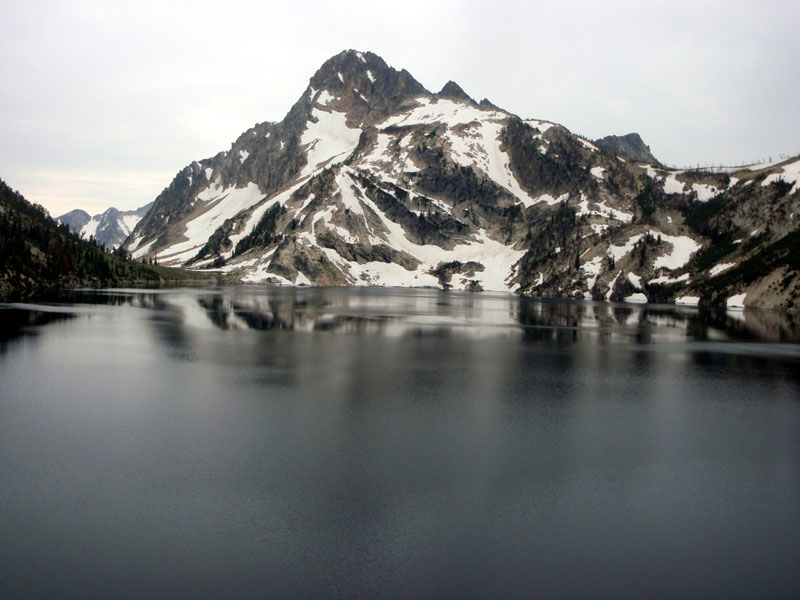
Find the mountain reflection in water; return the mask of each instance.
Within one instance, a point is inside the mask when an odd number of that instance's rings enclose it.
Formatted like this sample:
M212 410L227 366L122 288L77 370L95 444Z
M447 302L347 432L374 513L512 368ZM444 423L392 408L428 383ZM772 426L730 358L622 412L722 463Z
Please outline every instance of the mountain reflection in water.
M719 341L800 342L800 326L797 315L771 311L710 309L664 305L624 304L521 298L507 294L447 292L431 289L379 288L297 288L248 286L202 290L198 289L63 291L53 303L62 306L99 305L128 306L168 313L187 326L202 328L307 331L332 331L393 336L430 334L461 335L478 338L498 335L543 341L612 343L617 342L655 343L685 341Z
M278 288L252 286L211 289L73 291L37 304L0 305L0 597L162 597L177 598L328 597L716 597L800 597L800 350L796 320L778 313L528 299L501 294L441 292L437 290Z

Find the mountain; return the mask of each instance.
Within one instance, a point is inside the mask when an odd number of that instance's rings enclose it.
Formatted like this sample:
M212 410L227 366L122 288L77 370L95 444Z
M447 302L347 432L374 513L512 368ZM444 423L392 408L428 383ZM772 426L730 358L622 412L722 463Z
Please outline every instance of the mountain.
M485 99L477 102L452 81L435 94L428 91L405 70L396 71L375 54L349 50L326 60L282 122L263 122L244 132L226 152L191 163L178 173L123 244L136 257L158 257L158 262L226 272L246 282L292 284L437 286L471 290L502 290L537 296L738 306L797 308L800 285L797 256L797 225L800 160L721 171L675 171L659 166L637 133L593 143L550 121L520 118Z
M67 225L71 231L78 234L87 240L93 237L100 245L113 249L118 247L129 235L139 221L145 216L152 206L153 201L144 206L132 211L121 211L112 207L100 214L91 216L85 211L78 209L69 212L56 218L56 221Z
M44 208L33 204L0 180L0 301L29 298L59 287L92 286L115 286L145 283L151 285L167 281L181 281L198 278L196 274L187 273L178 270L133 262L104 252L95 242L82 239L70 231L66 224L59 224L49 216Z
M80 234L81 229L92 220L92 216L87 213L87 212L80 209L75 209L55 218L57 223L66 225L73 233Z
M639 162L657 165L659 162L652 154L649 146L646 145L638 133L633 132L623 136L610 135L600 139L595 140L594 144L600 148L610 152L633 160Z

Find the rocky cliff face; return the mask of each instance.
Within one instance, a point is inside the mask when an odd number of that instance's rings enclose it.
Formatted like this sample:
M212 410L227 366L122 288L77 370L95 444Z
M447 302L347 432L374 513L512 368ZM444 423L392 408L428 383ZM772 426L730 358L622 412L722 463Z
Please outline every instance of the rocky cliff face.
M652 154L649 146L646 145L638 133L630 133L623 136L612 135L599 139L594 142L598 147L618 155L640 162L651 164L659 164L659 162Z
M795 307L800 285L796 255L799 161L726 173L666 170L647 152L646 160L637 160L635 150L647 149L637 134L628 147L611 150L606 142L591 143L550 122L522 119L483 100L478 104L452 81L436 94L429 93L408 72L394 70L375 54L345 51L327 61L311 79L308 87L281 123L262 123L243 133L226 152L187 165L164 191L124 244L135 257L158 257L159 262L238 274L243 281L290 284L440 286L474 290L507 290L530 295L619 300ZM764 273L754 278L754 264L763 265Z

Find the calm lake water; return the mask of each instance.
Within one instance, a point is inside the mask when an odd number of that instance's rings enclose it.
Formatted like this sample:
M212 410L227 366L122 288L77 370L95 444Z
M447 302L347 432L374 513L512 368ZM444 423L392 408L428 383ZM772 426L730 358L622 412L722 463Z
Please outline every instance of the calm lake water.
M506 295L445 293L434 290L243 288L204 290L76 292L50 304L2 306L0 315L0 598L269 598L273 597L800 598L800 346L797 325L773 313L730 313L681 308L525 300Z

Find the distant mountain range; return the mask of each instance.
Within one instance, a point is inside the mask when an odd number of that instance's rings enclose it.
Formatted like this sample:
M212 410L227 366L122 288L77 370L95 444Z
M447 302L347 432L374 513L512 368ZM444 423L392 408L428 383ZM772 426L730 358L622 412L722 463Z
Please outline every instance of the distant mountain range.
M73 210L56 218L56 222L66 224L71 231L88 240L92 238L100 245L113 249L117 248L129 235L133 230L138 222L145 216L154 203L152 202L134 211L121 211L112 207L100 214L92 216L80 209Z
M30 203L19 193L0 180L0 301L19 300L40 296L62 287L156 285L167 282L188 282L192 280L212 282L216 277L127 260L114 254L105 252L96 241L83 239L50 217L43 207Z
M671 170L660 165L637 133L589 141L548 120L520 118L485 99L477 102L452 81L435 94L425 89L409 72L392 68L372 52L344 51L324 63L282 121L260 123L241 134L227 151L189 164L173 178L123 244L136 257L157 257L161 263L221 271L244 281L288 284L438 286L470 290L505 290L532 296L727 306L798 308L800 290L798 234L800 160L726 170Z

